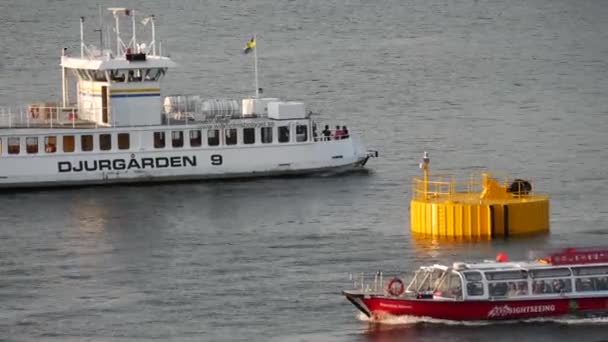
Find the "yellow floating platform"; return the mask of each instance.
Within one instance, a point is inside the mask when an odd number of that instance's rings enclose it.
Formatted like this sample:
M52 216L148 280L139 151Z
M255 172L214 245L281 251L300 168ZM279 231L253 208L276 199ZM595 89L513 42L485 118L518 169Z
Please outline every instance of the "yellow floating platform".
M505 177L502 181L488 172L474 174L466 182L457 182L453 176L429 176L429 155L426 152L421 167L423 171L423 178L414 178L410 214L412 232L416 234L437 237L465 239L487 239L549 232L549 195L535 193L529 181L518 179L510 181Z

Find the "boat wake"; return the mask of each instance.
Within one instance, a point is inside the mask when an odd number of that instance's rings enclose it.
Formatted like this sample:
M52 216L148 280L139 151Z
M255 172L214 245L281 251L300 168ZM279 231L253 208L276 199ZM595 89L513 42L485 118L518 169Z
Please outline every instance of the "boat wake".
M589 318L572 316L558 317L535 318L515 320L487 321L462 321L438 319L427 317L405 316L388 316L384 317L380 320L372 319L362 313L358 313L357 319L371 324L394 325L405 325L432 324L452 326L484 326L502 324L515 324L542 323L572 325L601 325L608 324L608 317L593 317Z

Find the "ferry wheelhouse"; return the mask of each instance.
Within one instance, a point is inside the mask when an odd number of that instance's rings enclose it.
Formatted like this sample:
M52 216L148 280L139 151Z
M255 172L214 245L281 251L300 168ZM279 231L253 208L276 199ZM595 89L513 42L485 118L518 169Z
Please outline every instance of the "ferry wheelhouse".
M80 22L80 55L74 56L64 49L61 59L62 81L62 103L41 102L20 108L0 108L0 188L28 187L175 180L286 175L290 174L335 173L362 168L370 157L377 157L377 152L367 150L359 134L346 131L339 134L316 122L303 103L282 101L276 98L260 98L256 88L256 97L239 100L221 99L206 100L198 96L161 96L161 82L168 71L177 65L156 46L154 15L136 19L136 11L125 8L108 8L114 20L115 37L104 46L97 47L84 43L84 17ZM131 37L126 43L121 38L121 23L131 19ZM137 39L136 32L146 32L151 38L148 44ZM136 28L141 18L144 28Z
M503 253L496 260L477 263L467 263L457 262L452 265L436 265L420 267L406 287L400 277L394 277L385 284L382 273L375 274L373 283L365 283L364 276L356 280L356 290L342 291L348 300L372 321L379 322L389 317L408 316L461 321L470 320L514 320L541 317L572 316L604 316L608 314L608 249L590 248L558 250L543 258L537 258L531 261L509 262Z

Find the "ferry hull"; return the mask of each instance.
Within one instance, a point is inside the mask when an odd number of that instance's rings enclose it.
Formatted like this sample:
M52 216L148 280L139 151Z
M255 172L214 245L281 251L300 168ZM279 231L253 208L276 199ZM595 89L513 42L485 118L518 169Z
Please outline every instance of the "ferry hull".
M348 300L373 321L379 322L389 317L402 316L425 317L437 319L462 321L513 320L547 317L556 317L569 315L580 316L608 316L608 297L544 299L477 301L451 301L427 299L398 299L381 296L371 296L344 291L344 294Z
M177 149L165 151L146 151L122 153L115 152L91 154L84 153L69 155L47 155L27 157L0 158L0 188L4 189L112 184L202 180L287 176L319 174L338 174L362 169L370 157L366 152L353 149L353 144L343 140L324 144L316 143L277 147L233 148L213 149Z

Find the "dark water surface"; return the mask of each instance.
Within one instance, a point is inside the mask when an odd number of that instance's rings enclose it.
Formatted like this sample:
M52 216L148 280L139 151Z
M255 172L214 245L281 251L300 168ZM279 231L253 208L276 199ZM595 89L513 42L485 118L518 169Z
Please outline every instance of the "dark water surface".
M124 4L158 16L157 31L165 50L181 65L166 78L164 94L193 93L212 98L238 98L252 94L252 56L243 56L240 50L253 32L257 33L261 83L266 95L304 101L331 124L346 123L354 130L363 131L370 146L380 151L382 157L369 164L371 173L345 176L88 188L0 194L0 341L235 341L239 340L274 341L599 341L608 339L608 320L568 320L486 325L422 322L376 327L360 320L353 306L338 295L340 290L351 285L347 273L383 270L412 270L424 263L487 258L502 250L521 257L527 249L556 246L607 244L608 189L608 5L600 0L428 1L278 1L264 0L242 1L101 1L104 7ZM474 243L436 241L413 238L409 232L410 177L420 174L417 165L423 150L431 151L432 169L452 170L464 179L473 168L483 167L532 180L539 191L551 193L551 234L527 239ZM60 98L58 58L62 46L78 50L78 16L87 15L95 23L96 1L3 0L0 4L0 102L7 105Z

